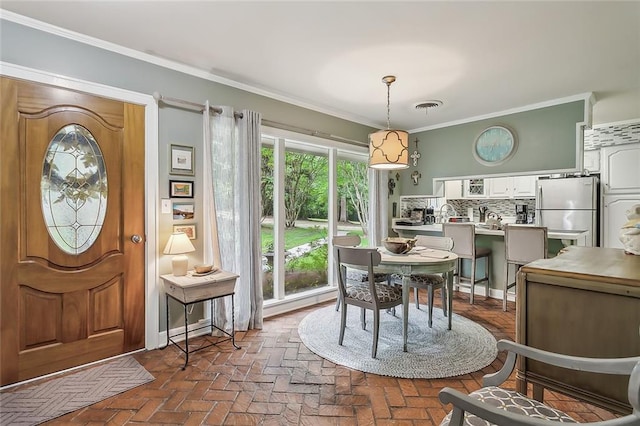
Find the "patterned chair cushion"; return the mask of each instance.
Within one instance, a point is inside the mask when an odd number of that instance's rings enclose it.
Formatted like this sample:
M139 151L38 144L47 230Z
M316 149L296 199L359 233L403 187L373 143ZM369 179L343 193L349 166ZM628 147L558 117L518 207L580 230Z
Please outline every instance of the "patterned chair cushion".
M540 419L566 423L577 423L575 420L562 411L549 407L538 401L529 398L515 391L494 387L485 387L471 393L468 395L483 402L510 412ZM470 413L465 413L464 426L492 426L493 424ZM451 418L451 412L441 422L440 426L448 426Z
M441 285L444 283L444 279L442 275L438 274L419 274L415 275L411 275L410 278L411 281L422 285ZM398 274L392 274L391 281L396 284L402 284L402 275Z
M382 302L388 302L400 300L402 299L402 288L377 283L375 286L379 301ZM372 296L369 290L368 284L361 283L350 286L346 289L348 299L350 298L361 300L368 302L372 302Z

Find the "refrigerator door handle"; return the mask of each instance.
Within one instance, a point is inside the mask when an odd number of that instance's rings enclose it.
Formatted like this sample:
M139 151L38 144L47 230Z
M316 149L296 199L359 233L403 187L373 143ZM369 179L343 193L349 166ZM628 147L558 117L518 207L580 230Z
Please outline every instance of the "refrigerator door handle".
M542 185L538 186L538 193L536 199L537 210L542 208Z

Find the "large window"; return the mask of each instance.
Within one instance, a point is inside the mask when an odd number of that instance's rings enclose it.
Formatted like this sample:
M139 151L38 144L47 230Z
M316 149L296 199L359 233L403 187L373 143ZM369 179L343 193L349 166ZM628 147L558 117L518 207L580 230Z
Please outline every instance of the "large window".
M363 149L331 146L331 143L314 143L307 140L263 136L262 161L262 207L263 293L265 302L283 299L334 285L330 272L329 238L334 234L356 233L366 239L365 231L368 217L367 158Z

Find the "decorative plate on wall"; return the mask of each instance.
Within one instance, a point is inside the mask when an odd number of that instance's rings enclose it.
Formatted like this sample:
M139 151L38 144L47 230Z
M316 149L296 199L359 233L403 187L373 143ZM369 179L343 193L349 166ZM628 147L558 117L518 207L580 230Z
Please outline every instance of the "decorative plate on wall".
M501 164L505 162L515 153L517 146L517 141L514 133L509 129L503 126L491 126L483 131L476 139L473 146L473 153L476 160L482 164L489 166L493 166Z

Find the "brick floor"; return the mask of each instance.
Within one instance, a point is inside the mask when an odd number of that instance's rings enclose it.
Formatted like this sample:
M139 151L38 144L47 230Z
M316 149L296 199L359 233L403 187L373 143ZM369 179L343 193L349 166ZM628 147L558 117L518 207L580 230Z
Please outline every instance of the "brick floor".
M359 372L333 364L313 354L302 344L297 332L299 321L317 306L266 319L262 330L237 333L236 340L242 348L234 351L228 343L192 354L187 369L182 372L183 354L174 347L135 354L136 359L156 377L154 381L91 406L66 415L47 423L53 425L140 424L243 425L438 425L449 409L438 401L438 390L446 386L468 392L479 388L482 376L500 369L504 359L503 353L489 366L478 372L446 379L397 379ZM498 339L515 339L515 304L510 304L507 314L502 311L501 301L477 296L475 306L468 305L468 295L455 293L454 311L483 325ZM547 391L549 402L571 409L569 414L581 421L605 420L615 417L610 412ZM512 379L508 386L515 387Z

